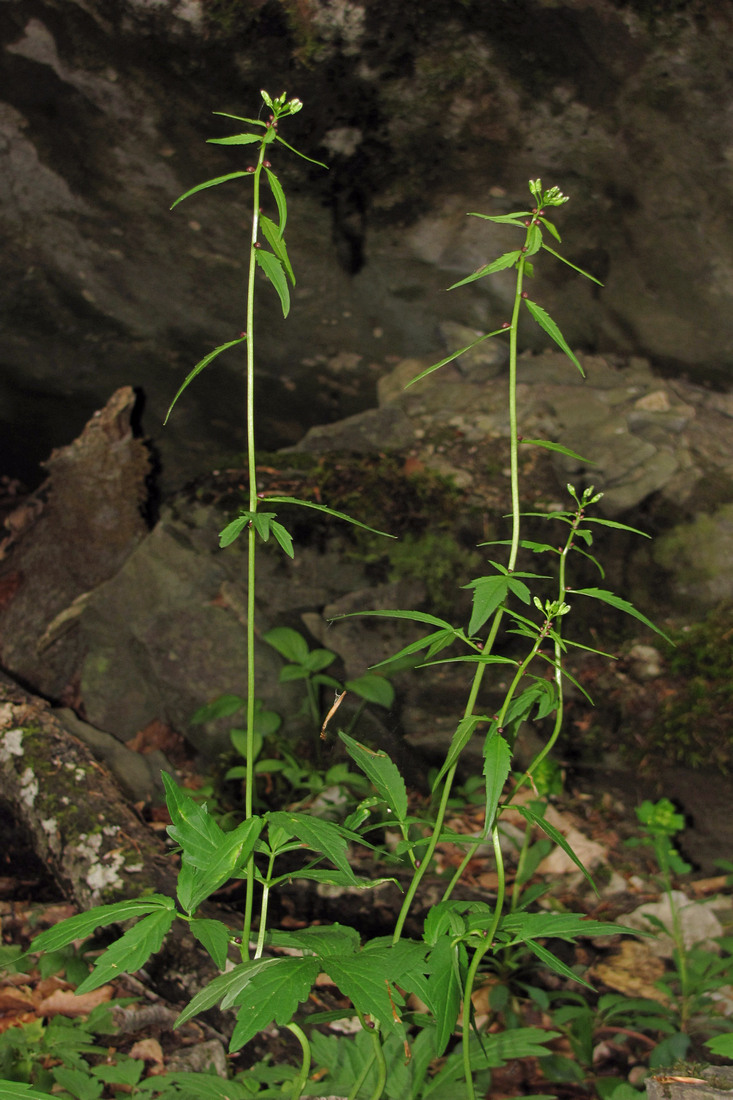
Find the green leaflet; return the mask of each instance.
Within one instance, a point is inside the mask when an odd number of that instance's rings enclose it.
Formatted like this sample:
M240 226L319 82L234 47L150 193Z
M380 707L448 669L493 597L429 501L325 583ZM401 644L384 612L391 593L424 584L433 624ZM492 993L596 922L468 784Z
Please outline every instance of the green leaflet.
M373 784L392 812L398 822L404 822L407 816L407 794L403 778L397 767L385 752L373 752L343 732L339 731L339 736L345 745L349 754Z
M208 1010L221 1001L223 1009L229 1006L259 971L274 964L278 960L272 959L260 959L241 963L228 972L217 977L210 982L189 1002L176 1019L174 1027L178 1027L201 1012Z
M324 505L294 497L274 495L274 496L267 495L263 500L267 503L282 503L296 505L316 510L352 524L358 527L376 534L383 535L384 537L395 538L394 536L369 526L353 518L347 514Z
M369 945L359 953L342 956L330 956L322 960L323 969L358 1010L375 1018L386 1032L402 1027L399 1009L403 1002L393 983L406 988L410 986L410 970L422 974L425 968L426 945L402 940L394 945Z
M258 247L255 251L255 259L275 289L280 299L283 317L287 317L290 309L290 296L287 281L282 263L277 256Z
M504 328L500 328L482 336L468 345L452 353L438 362L426 368L415 376L406 384L405 389L406 389L424 378L436 370L453 361L466 352L469 351L484 341L498 335L506 335L508 330Z
M312 926L298 931L273 931L269 937L269 942L275 946L296 948L324 959L332 955L345 955L350 952L355 953L360 950L360 938L356 929L336 923L328 926Z
M515 265L522 255L521 250L516 250L504 254L495 260L479 269L463 279L451 285L448 289L452 290L473 282L493 273L506 269Z
M301 1002L307 999L319 971L319 963L316 958L308 957L276 958L273 965L256 973L233 1002L239 1008L236 1024L229 1045L230 1053L238 1050L264 1028L274 1021L278 1025L286 1025L293 1019Z
M608 591L595 588L587 588L585 589L573 589L570 595L585 595L599 600L622 611L636 619L658 634L671 644L674 645L671 638L640 612L629 602Z
M277 811L267 815L268 822L279 826L289 834L298 838L308 847L326 856L349 880L352 884L356 885L356 878L347 858L347 842L346 831L336 824L324 819L320 819L304 813L289 811ZM350 839L354 834L348 834Z
M229 348L239 344L246 340L246 335L243 335L233 340L227 342L219 346L202 358L190 372L178 390L169 407L164 420L165 425L169 418L173 408L180 396L194 378L219 355Z
M132 918L143 916L162 910L169 911L174 909L174 904L171 898L161 895L152 895L148 897L115 903L96 907L88 912L73 916L42 933L33 940L28 954L38 951L51 952L57 951L78 939L84 939L93 933L95 929L117 923L122 923Z
M362 676L346 682L344 686L347 690L356 694L367 702L374 703L385 708L389 708L393 705L395 696L394 687L384 675L367 673Z
M598 464L593 460L587 459L568 448L560 444L544 440L528 439L523 438L520 442L524 445L529 445L541 447L557 453L559 453L588 465L593 465Z
M166 935L177 916L175 908L160 910L143 918L131 928L96 960L93 971L75 992L82 994L96 989L124 973L133 973L141 968L152 954L159 950Z
M473 735L475 728L480 722L489 721L488 715L467 715L461 719L453 736L446 758L433 783L433 790L436 790L443 777L454 765L458 760L461 754Z
M211 179L193 187L177 198L169 209L174 209L178 204L190 196L200 191L213 187L230 180L247 176L252 174L244 171L237 171L215 178Z
M585 373L581 365L565 340L558 326L541 306L527 298L522 300L534 319L548 334L575 365L584 378Z
M485 829L487 834L493 826L499 802L511 767L512 753L508 743L493 727L487 735L483 752L484 756L484 772L486 783L486 804Z
M266 175L278 210L279 220L278 231L281 238L283 236L287 219L287 206L285 194L278 178L270 168L265 167Z
M289 259L285 242L283 238L281 229L263 214L260 218L260 225L267 240L270 245L275 256L279 260L291 283L295 285L295 278L291 264Z
M189 924L189 929L210 955L219 970L224 970L230 941L230 931L220 920L208 919L192 919Z

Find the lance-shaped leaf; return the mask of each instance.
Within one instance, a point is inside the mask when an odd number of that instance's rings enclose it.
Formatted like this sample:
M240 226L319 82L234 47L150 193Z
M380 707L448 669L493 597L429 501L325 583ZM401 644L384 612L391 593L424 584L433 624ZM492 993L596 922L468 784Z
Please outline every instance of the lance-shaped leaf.
M310 957L292 957L274 959L274 965L255 974L234 1002L239 1008L236 1024L229 1045L230 1053L238 1050L261 1030L273 1022L281 1026L290 1023L297 1011L299 1004L307 999L319 971L318 959Z
M528 445L541 447L554 452L562 454L575 460L590 465L598 464L593 460L587 459L570 449L560 444L551 441L531 439L520 439L521 445Z
M4 1080L0 1082L0 1096L2 1096L2 1100L55 1100L49 1093L40 1091L33 1086L28 1084Z
M280 230L268 217L262 215L260 219L260 224L264 234L273 251L293 285L295 284L295 278L288 254L285 242Z
M340 731L339 736L345 745L350 755L374 786L394 815L398 822L404 822L407 816L407 794L404 780L399 770L387 753L381 751L375 752L369 749L345 733Z
M178 1027L201 1012L206 1011L221 1001L223 1008L230 1006L238 995L259 971L274 964L278 960L272 959L260 959L244 962L236 966L230 971L215 978L198 993L181 1012L175 1022L174 1028Z
M244 145L248 144L259 143L264 140L265 135L241 133L221 138L213 138L207 139L207 143L226 145Z
M159 950L166 935L177 916L172 900L169 908L160 910L141 919L96 960L93 971L82 983L76 991L80 995L94 990L124 973L133 973L141 968L152 954Z
M283 317L287 317L290 309L290 296L286 278L281 261L272 253L260 248L255 250L255 259L275 289L280 299Z
M318 503L288 496L268 495L262 499L267 503L285 503L313 509L329 515L376 534L391 538L398 537L369 526L355 519L347 514Z
M277 811L267 815L268 822L279 826L300 840L308 847L326 856L355 885L356 880L347 858L347 844L345 831L335 823L308 814L289 811Z
M252 174L245 171L237 171L215 178L211 179L193 187L177 198L169 209L174 209L179 203L195 193L218 185L233 179L247 176Z
M436 790L443 777L458 760L461 754L473 735L476 726L481 722L489 720L487 715L471 715L462 717L454 734L444 762L433 783L433 790Z
M529 805L515 807L528 822L537 826L567 854L583 874L593 889L597 894L597 889L591 875L563 835L557 828L544 819L544 817L532 810Z
M487 831L492 828L503 789L510 771L512 754L509 746L505 740L493 727L487 735L483 751L486 798L485 826Z
M435 1038L435 1056L439 1057L443 1054L455 1029L463 993L459 962L459 945L453 943L451 936L445 935L439 938L428 958L428 965L430 972L419 994L424 999L437 1023L437 1030Z
M321 960L323 969L358 1010L375 1018L385 1030L394 1030L402 1025L398 1010L403 1002L392 983L410 987L406 977L413 968L420 973L424 973L427 945L402 940L393 946L378 945L358 953L341 956L330 956Z
M477 212L470 212L468 216L476 217L496 223L501 224L512 224L524 228L524 219L533 215L530 211L520 211L502 215L496 215L492 216Z
M571 262L546 244L543 244L543 249L549 252L562 262L574 270L595 283L600 286L604 284L592 275ZM559 236L556 232L555 235L559 241ZM550 227L550 223L546 223L549 229Z
M406 389L460 356L474 348L484 341L498 335L506 335L509 330L501 328L483 335L468 345L452 353L436 363L431 365L420 372L407 383L404 388Z
M228 833L222 833L222 838L204 866L200 868L188 860L184 849L183 861L177 884L179 901L188 914L192 914L204 900L231 878L236 877L248 859L255 846L263 825L262 818L253 817L240 823L235 830Z
M283 236L287 218L287 204L285 194L278 178L271 169L265 166L266 175L278 210L279 222L278 229L280 237Z
M208 919L194 919L189 922L189 929L210 955L218 969L223 971L225 967L230 939L229 929L220 920Z
M506 269L515 265L522 255L521 250L516 250L504 254L488 264L478 269L470 275L452 285L447 289L452 290L480 279L499 271Z
M587 588L583 589L573 589L571 595L585 595L599 600L635 618L673 645L672 639L650 620L640 612L629 602L617 596L612 592L595 588Z
M360 938L356 929L336 923L332 925L312 926L297 931L283 931L275 930L268 935L268 942L275 946L293 948L324 958L334 955L344 955L350 952L355 953L360 949Z
M548 334L577 367L583 377L585 377L585 373L581 365L565 340L558 326L541 306L529 299L523 299L525 305L534 319Z
M98 927L107 927L112 924L121 923L133 918L150 914L160 910L170 910L174 904L171 898L163 895L154 894L144 898L127 900L97 907L89 911L69 918L42 933L33 940L29 953L38 951L53 952L60 950L74 941L88 938Z
M173 408L180 396L194 378L219 355L229 348L237 345L246 340L246 334L220 345L198 362L188 375L178 390L167 412L163 423L166 424Z

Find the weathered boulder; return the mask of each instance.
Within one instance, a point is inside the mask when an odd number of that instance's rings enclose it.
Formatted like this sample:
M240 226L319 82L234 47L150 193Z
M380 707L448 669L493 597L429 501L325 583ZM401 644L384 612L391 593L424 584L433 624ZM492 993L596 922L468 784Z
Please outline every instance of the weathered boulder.
M37 0L31 12L22 0L0 4L3 98L0 108L0 194L4 245L0 262L3 361L0 377L0 439L7 473L32 479L39 458L76 431L117 384L143 385L149 402L148 426L163 454L166 486L176 486L240 448L240 360L223 357L162 433L161 419L183 376L203 354L242 328L249 192L245 180L202 193L170 215L170 203L189 186L247 164L234 153L203 142L233 125L208 113L257 114L261 87L298 94L307 107L287 128L286 138L331 166L327 173L280 150L275 164L292 196L288 236L298 282L286 325L272 315L277 301L263 288L258 338L261 444L270 447L298 440L304 427L342 418L371 404L376 380L397 357L439 357L438 321L484 329L507 316L509 285L501 275L445 295L444 287L511 246L513 230L465 217L468 210L498 215L527 206L526 180L539 176L562 187L573 201L557 213L567 255L604 281L603 292L548 256L538 266L537 295L575 348L647 356L656 368L728 381L733 354L731 203L727 106L731 97L730 12L712 0L670 5L594 0L399 4L384 0L314 0L309 4L148 0ZM668 477L662 457L647 484Z

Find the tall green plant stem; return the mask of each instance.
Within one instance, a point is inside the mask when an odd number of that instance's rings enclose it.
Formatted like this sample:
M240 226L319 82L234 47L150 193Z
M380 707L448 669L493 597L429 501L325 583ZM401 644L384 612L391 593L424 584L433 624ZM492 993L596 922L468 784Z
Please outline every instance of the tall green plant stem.
M518 451L519 438L518 434L516 393L517 385L517 334L525 260L521 257L517 266L514 306L509 330L510 342L509 408L510 414L510 467L512 518L512 537L507 569L511 572L515 569L520 544L520 523ZM443 828L449 799L457 768L457 762L450 769L446 775L434 826L420 865L416 867L397 920L393 935L393 943L397 943L401 937L405 922L422 879L432 859ZM476 667L463 717L468 717L473 713L487 665L481 661ZM492 653L504 612L500 607L494 614L488 636L481 652L487 656Z
M496 902L491 927L484 932L484 943L476 949L469 966L464 988L462 1036L462 1053L467 1096L467 1100L476 1100L470 1061L470 1033L472 1005L472 992L479 966L484 957L493 946L493 941L503 910L506 887L504 865L499 839L498 830L495 825L492 831L492 840L496 862L498 882Z
M258 241L260 198L260 181L266 149L264 140L260 146L257 164L254 173L253 188L250 254L247 288L246 319L246 434L249 492L248 509L253 516L257 509L254 402L254 307L256 260L255 254ZM247 622L246 626L247 670L245 820L253 817L255 772L255 582L256 530L250 521L247 544ZM247 862L242 938L242 958L249 959L249 944L251 931L254 896L254 852Z

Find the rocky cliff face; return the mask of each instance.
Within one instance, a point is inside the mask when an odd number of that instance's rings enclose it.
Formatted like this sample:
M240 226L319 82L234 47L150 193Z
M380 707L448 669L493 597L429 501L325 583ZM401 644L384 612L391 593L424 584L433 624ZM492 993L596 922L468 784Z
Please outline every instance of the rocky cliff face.
M607 284L601 293L562 270L539 276L537 294L575 347L591 352L642 353L656 369L726 382L733 362L733 246L731 224L731 11L711 2L624 3L620 0L431 0L302 0L6 0L0 7L0 193L3 245L0 261L0 426L5 470L32 479L37 460L75 433L118 385L142 386L148 401L145 425L162 450L164 475L172 487L241 445L236 411L241 393L236 358L212 368L163 434L161 418L184 373L209 349L241 329L247 188L206 192L169 214L169 205L188 185L242 166L235 155L203 142L232 125L209 112L257 113L260 86L301 96L307 107L288 127L287 138L330 165L328 172L280 156L276 166L293 197L289 241L299 282L291 318L283 324L266 287L260 305L261 442L269 446L298 440L304 429L373 404L376 379L403 356L440 354L439 319L486 329L506 307L503 285L484 282L450 296L442 288L506 248L504 234L464 218L469 209L498 214L525 205L526 179L539 175L572 195L562 218L567 253Z

